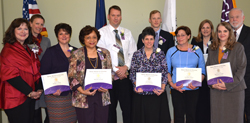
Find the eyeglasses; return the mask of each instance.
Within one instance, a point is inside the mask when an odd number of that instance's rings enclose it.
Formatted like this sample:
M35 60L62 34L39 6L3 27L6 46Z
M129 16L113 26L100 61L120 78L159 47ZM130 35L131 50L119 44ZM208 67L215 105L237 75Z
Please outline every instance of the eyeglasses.
M178 35L175 37L183 37L187 35L185 35Z

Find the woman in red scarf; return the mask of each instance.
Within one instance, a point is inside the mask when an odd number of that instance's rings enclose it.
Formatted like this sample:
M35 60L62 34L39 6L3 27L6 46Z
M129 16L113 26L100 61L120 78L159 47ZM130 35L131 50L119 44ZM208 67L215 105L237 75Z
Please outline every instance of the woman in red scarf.
M28 21L22 18L18 18L13 20L11 24L5 33L3 40L4 47L1 52L0 59L0 108L3 108L8 117L9 123L32 123L34 109L35 103L35 99L39 98L41 94L40 90L36 91L42 87L41 86L39 79L42 75L39 73L40 65L39 58L35 56L34 52L37 52L37 46L33 44L31 46L30 44L32 41L30 37L30 26Z

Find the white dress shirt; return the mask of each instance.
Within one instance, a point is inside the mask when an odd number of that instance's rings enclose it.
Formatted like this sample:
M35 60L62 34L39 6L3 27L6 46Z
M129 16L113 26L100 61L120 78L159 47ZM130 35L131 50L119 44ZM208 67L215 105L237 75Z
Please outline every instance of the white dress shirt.
M114 33L115 28L113 28L109 23L108 25L103 27L100 29L99 30L101 37L99 41L98 42L97 46L100 47L107 49L110 53L112 61L113 72L114 70L115 72L119 69L115 67L118 66L118 54L117 52L113 50L114 45L116 45L115 31ZM130 66L133 54L137 49L136 43L134 39L133 38L131 31L125 28L119 26L117 29L121 40L123 49L125 65L130 69ZM124 30L124 34L125 38L124 41L121 37L121 30Z
M239 29L237 29L236 34L236 40L237 42L240 35L241 31L243 27L243 23ZM233 31L235 31L234 29Z

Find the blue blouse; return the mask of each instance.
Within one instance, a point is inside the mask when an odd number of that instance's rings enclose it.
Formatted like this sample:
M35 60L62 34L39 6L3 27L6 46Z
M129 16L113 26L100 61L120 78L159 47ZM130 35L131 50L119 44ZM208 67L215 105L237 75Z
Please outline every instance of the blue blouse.
M135 52L134 52L131 63L130 74L130 79L135 87L134 83L136 80L136 72L140 72L155 73L162 73L162 84L166 84L168 79L167 76L168 72L167 67L167 63L165 57L165 53L164 55L163 51L156 53L156 49L154 48L153 52L148 60L146 54L144 50L144 45L143 47ZM151 95L155 93L151 91L149 92L144 91L142 94L145 95Z
M195 51L195 52L182 51L177 48L177 46L175 46L171 48L167 51L166 58L168 66L168 70L171 75L172 75L172 79L173 83L176 83L176 68L201 68L202 70L202 74L206 75L205 68L205 62L203 56L203 54L200 48L196 50ZM187 90L191 90L190 88L184 87L181 89ZM194 44L192 48L196 47ZM172 86L171 88L173 89ZM171 69L172 67L172 71ZM197 87L196 89L198 89Z

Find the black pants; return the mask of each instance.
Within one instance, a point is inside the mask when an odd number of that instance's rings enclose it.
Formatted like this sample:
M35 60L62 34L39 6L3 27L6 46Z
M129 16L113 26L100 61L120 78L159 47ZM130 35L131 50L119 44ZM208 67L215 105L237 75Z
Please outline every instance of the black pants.
M196 123L196 117L195 119L196 114L196 110L197 102L199 94L199 90L187 90L182 93L174 89L171 89L173 107L174 109L174 123L184 123L185 119L184 118L185 113L186 115L186 123Z
M117 80L113 81L113 88L109 90L111 101L111 105L109 105L109 112L108 123L117 123L117 118L116 109L118 101L119 101L120 106L122 111L123 123L131 123L131 113L132 95L132 91L133 93L132 87L132 83L129 79L129 77L125 78L127 79L119 80Z
M27 98L25 102L22 104L14 108L10 109L8 109L4 110L7 116L10 123L33 123L32 120L33 122L34 114L35 104L35 100L28 98Z
M245 114L244 116L245 120L244 119L245 123L250 123L250 88L246 88L248 89L245 89L245 106L244 110ZM245 116L246 114L246 118Z
M39 109L35 110L34 115L34 119L33 123L43 123L42 120L41 108L37 108ZM45 109L46 116L44 122L45 123L49 123L49 118L47 110L47 108L43 108Z

